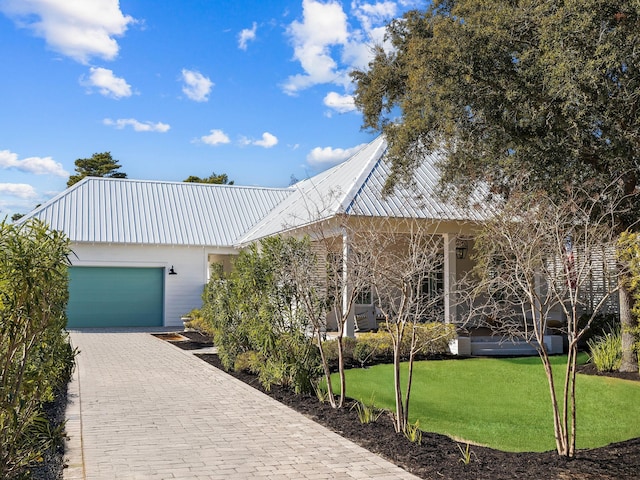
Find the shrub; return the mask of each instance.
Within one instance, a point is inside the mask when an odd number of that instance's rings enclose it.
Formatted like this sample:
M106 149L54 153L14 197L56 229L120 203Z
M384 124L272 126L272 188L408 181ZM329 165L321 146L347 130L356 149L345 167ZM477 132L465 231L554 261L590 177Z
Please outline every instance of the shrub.
M356 410L360 423L364 424L371 423L375 423L380 417L384 412L384 410L376 407L373 396L369 402L355 402L351 408Z
M213 330L209 322L205 318L200 309L192 309L186 316L191 319L186 323L185 327L190 328L210 337L213 337Z
M328 364L332 367L337 367L338 361L338 339L323 341L322 347ZM342 338L343 346L343 353L345 364L353 363L354 357L354 351L357 341L355 338L347 337Z
M587 342L590 352L590 360L596 367L599 372L617 371L620 367L622 358L622 337L619 329L613 331L600 336L594 337Z
M288 269L297 255L305 255L308 251L309 243L291 238L270 237L245 249L234 259L232 272L225 274L220 266L213 266L211 278L204 291L202 312L205 333L211 333L223 366L228 370L235 367L250 368L258 377L262 385L267 389L274 384L288 386L299 392L313 392L313 378L319 373L319 362L317 352L312 339L304 333L308 330L306 320L295 306L298 302L292 278L288 274ZM262 361L256 361L255 353Z
M244 372L256 374L260 371L259 365L264 362L264 358L256 351L248 351L240 354L236 356L233 368L234 372Z
M67 341L65 309L68 297L67 274L69 242L61 233L51 231L41 222L33 220L24 224L14 225L0 222L0 359L0 478L9 478L22 473L25 466L37 459L55 440L42 413L42 403L53 400L57 389L69 380L73 365L74 352Z
M454 339L456 335L456 329L454 325L437 322L429 322L431 323L420 324L416 326L417 347L419 348L419 352L423 354L443 354L449 351L449 342ZM404 347L408 350L408 346Z

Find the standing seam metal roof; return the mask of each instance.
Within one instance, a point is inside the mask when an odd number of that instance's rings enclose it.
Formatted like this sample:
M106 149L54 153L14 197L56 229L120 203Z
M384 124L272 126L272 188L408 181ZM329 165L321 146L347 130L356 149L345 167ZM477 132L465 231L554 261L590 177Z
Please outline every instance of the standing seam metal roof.
M35 217L47 223L52 229L64 231L73 242L95 242L106 243L205 246L233 246L242 235L293 192L288 188L270 188L204 184L87 177L26 216L22 221Z
M410 187L398 185L392 194L383 197L383 189L390 172L390 166L386 158L387 144L385 137L381 135L343 163L295 185L295 191L255 226L242 238L241 243L248 243L290 228L297 228L341 214L375 217L415 218L439 220L482 221L487 219L486 205L478 198L479 208L460 208L437 197L437 189L440 176L436 164L440 157L438 153L428 154L414 172L414 185Z

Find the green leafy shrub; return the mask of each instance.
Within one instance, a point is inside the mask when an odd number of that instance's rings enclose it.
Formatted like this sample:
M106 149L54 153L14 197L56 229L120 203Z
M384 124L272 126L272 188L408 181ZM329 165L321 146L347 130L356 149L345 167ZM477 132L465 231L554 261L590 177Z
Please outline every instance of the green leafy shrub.
M419 427L419 420L416 420L416 422L412 424L407 422L404 432L405 437L411 442L421 445L422 439L422 431Z
M618 329L590 339L587 343L590 353L590 360L600 372L617 371L620 367L622 359L622 337L619 329Z
M0 359L0 469L0 478L9 478L22 474L25 466L37 459L56 439L42 413L43 402L53 401L56 390L70 379L75 353L68 343L65 310L68 298L68 279L67 274L69 243L62 233L50 231L42 222L33 220L22 224L0 223Z
M322 347L328 363L331 367L336 367L338 363L338 339L331 339L323 342ZM347 337L342 338L343 346L343 353L345 364L353 363L354 359L354 351L357 341L355 338Z
M454 339L456 335L456 329L453 324L449 324L437 322L432 322L428 323L416 325L416 344L421 354L443 354L449 352L449 342ZM409 345L404 345L403 354L408 349ZM408 337L405 341L411 340Z
M245 372L249 373L256 374L260 371L260 364L264 362L264 358L256 351L246 351L236 356L233 368L234 372Z
M375 423L380 417L384 412L384 410L376 407L373 397L372 397L369 402L355 402L351 408L356 410L358 417L359 421L363 424L371 423Z
M299 308L294 308L298 302L296 289L288 270L297 256L309 254L308 242L290 238L270 237L243 250L233 261L233 270L229 273L224 273L221 264L213 269L210 280L203 293L203 305L201 312L205 326L201 328L213 337L222 364L228 371L238 365L250 368L258 377L262 385L268 389L273 383L289 387L299 392L312 392L314 379L320 371L317 348L313 343L313 339L306 335L308 325ZM255 352L263 361L257 362L247 352Z
M200 309L192 309L186 316L190 319L185 325L185 327L195 330L203 334L208 336L213 337L213 332L210 324L205 318Z

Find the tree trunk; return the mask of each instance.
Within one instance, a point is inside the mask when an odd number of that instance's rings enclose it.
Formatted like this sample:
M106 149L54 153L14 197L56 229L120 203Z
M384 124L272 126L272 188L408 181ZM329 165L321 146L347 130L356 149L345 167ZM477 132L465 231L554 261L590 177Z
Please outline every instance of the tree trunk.
M622 360L619 372L639 372L638 358L634 348L634 336L631 331L634 327L634 319L630 310L630 305L631 295L624 282L619 291L619 301L622 343ZM625 282L626 278L620 281Z
M404 414L401 385L400 374L400 346L399 343L394 346L394 376L395 398L396 408L395 429L397 433L405 431L406 425L404 422Z
M346 381L344 363L343 331L340 327L338 334L337 344L338 346L338 365L340 384L340 394L338 403L336 408L343 408L346 394Z
M327 393L331 407L335 409L337 407L332 386L331 381L331 375L329 366L323 348L323 344L322 335L320 329L316 327L318 347L325 379L327 383Z

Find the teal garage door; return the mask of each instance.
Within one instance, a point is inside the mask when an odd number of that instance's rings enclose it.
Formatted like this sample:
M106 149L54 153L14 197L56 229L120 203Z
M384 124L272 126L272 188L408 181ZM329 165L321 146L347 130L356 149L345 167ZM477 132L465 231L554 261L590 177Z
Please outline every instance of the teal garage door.
M68 328L93 327L126 327L159 326L163 325L163 290L164 270L160 268L81 267L69 267L69 300L67 310Z

